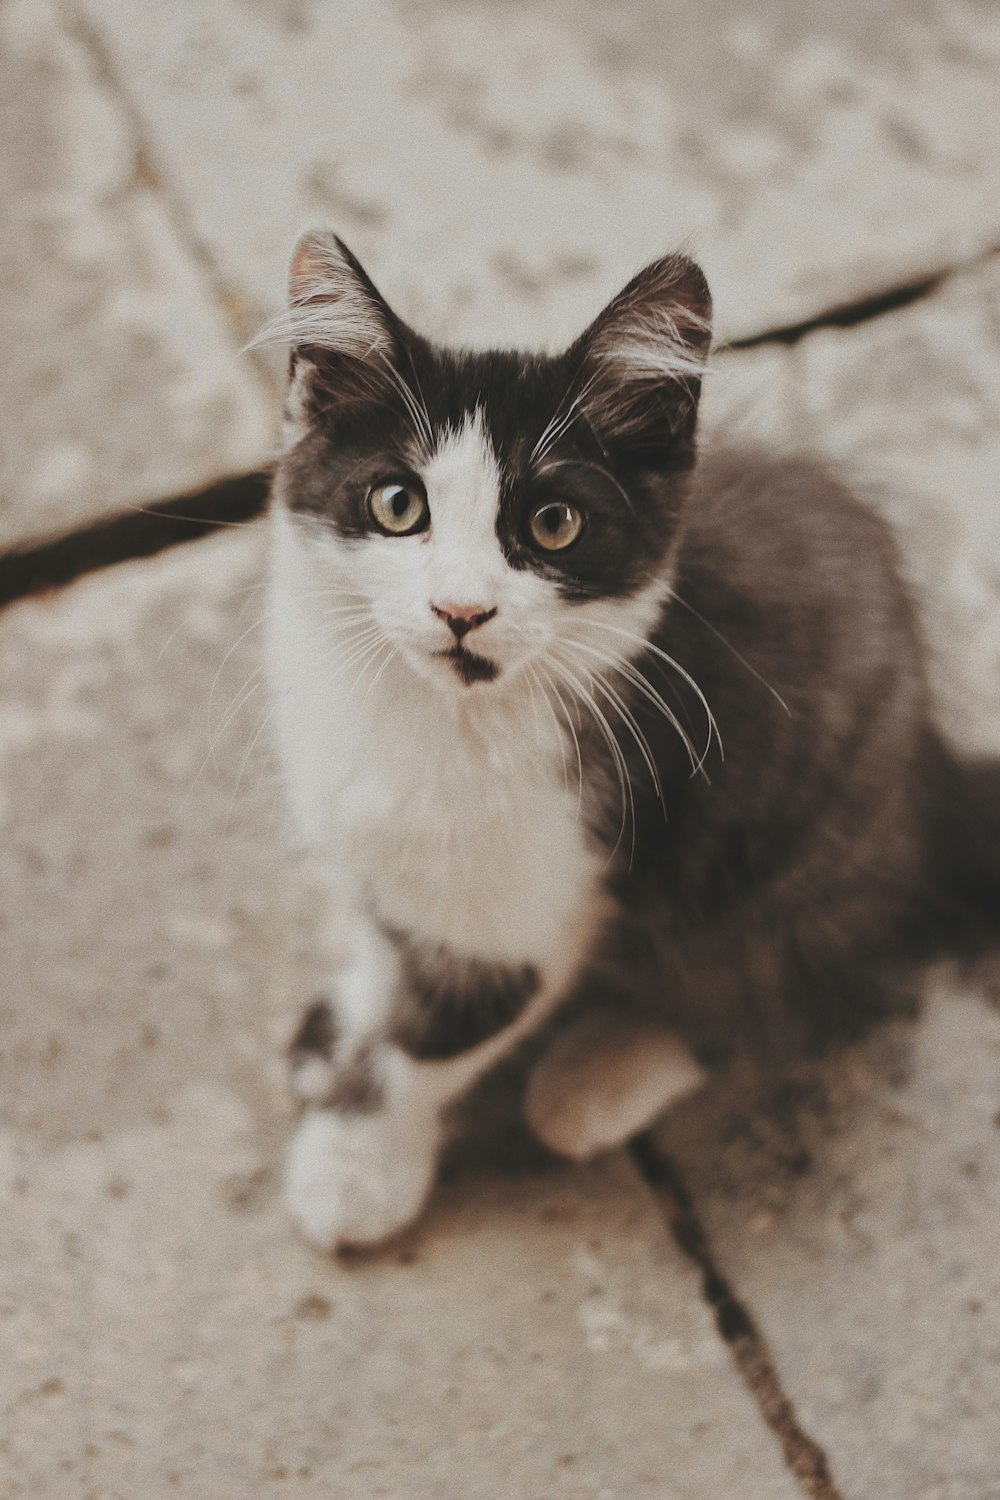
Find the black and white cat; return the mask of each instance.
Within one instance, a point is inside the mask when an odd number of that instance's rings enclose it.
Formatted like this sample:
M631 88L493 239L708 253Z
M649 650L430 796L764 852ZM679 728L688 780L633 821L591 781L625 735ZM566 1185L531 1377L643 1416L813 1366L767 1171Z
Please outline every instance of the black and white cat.
M439 349L401 323L339 239L313 231L294 250L289 310L273 330L293 344L285 440L274 483L270 675L282 763L297 820L322 860L337 924L348 928L353 953L306 1016L292 1049L299 1092L309 1103L290 1150L286 1190L305 1235L322 1247L379 1242L417 1215L433 1179L446 1108L562 1005L568 1022L527 1088L527 1116L542 1140L578 1158L621 1142L703 1079L702 1066L740 1051L823 1044L884 1011L924 936L946 912L946 885L987 907L1000 893L990 839L980 836L981 861L954 853L969 808L999 787L989 768L958 771L930 729L918 637L884 526L817 465L741 450L695 455L698 394L710 340L710 293L696 264L673 255L642 271L561 356Z

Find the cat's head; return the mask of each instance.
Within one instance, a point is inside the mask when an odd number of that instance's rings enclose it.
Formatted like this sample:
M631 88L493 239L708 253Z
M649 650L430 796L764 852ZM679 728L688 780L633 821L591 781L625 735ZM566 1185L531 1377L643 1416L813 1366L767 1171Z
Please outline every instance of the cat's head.
M301 237L291 261L289 310L271 329L292 344L285 438L274 491L292 532L315 561L314 576L362 637L366 623L411 667L451 695L480 692L519 673L560 676L573 652L578 671L599 672L601 660L633 657L664 601L691 469L702 371L710 342L710 295L700 268L682 256L666 257L638 274L563 354L461 353L433 345L400 321L340 239L315 230Z

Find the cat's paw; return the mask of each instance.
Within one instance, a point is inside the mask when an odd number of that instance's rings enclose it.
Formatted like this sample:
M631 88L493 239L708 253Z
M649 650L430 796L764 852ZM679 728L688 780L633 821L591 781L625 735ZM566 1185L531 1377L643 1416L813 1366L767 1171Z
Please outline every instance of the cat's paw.
M687 1049L669 1031L648 1025L637 1025L602 1015L587 1016L561 1036L533 1072L526 1095L525 1115L536 1136L550 1149L574 1160L585 1160L621 1144L652 1123L668 1106L702 1086L707 1075Z
M407 1225L420 1212L433 1179L438 1147L437 1131L429 1122L398 1117L385 1109L365 1114L322 1108L306 1113L292 1139L286 1165L286 1201L306 1239L328 1252L343 1246L376 1245Z

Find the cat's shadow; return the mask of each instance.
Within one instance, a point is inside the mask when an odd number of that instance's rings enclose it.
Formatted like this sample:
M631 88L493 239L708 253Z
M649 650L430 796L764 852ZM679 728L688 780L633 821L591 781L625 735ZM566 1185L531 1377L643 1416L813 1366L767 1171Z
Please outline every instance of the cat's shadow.
M922 1019L920 1013L883 1022L862 1040L816 1058L766 1068L744 1061L714 1075L702 1091L677 1104L654 1128L659 1149L669 1157L696 1204L712 1201L713 1217L726 1217L727 1206L738 1205L738 1219L775 1229L794 1211L798 1232L827 1215L831 1182L850 1190L853 1173L862 1171L868 1142L919 1108L912 1089ZM515 1225L524 1211L552 1195L562 1206L554 1216L565 1213L575 1193L592 1201L602 1164L583 1168L557 1157L535 1139L523 1119L522 1102L527 1079L545 1044L537 1039L486 1078L459 1107L437 1187L421 1220L391 1241L370 1250L341 1252L345 1263L419 1260L432 1242L463 1233L463 1204L478 1223L485 1218L498 1230ZM975 964L953 966L961 987L1000 1007L1000 957L994 956Z
M818 1058L767 1069L744 1062L713 1077L700 1093L678 1104L655 1128L656 1138L696 1198L707 1195L757 1204L762 1215L784 1212L796 1197L807 1214L811 1188L837 1167L844 1140L863 1132L894 1096L904 1094L912 1073L916 1021L898 1018L877 1028L862 1042ZM421 1219L393 1239L371 1249L339 1251L342 1265L419 1261L440 1238L463 1233L463 1216L482 1224L485 1215L495 1230L513 1229L524 1212L551 1195L564 1205L576 1193L592 1202L602 1163L582 1167L559 1158L536 1140L523 1120L521 1105L529 1067L523 1057L501 1066L463 1102L442 1165L439 1182ZM632 1163L638 1193L644 1190L641 1171ZM822 1211L822 1193L816 1193L817 1213Z

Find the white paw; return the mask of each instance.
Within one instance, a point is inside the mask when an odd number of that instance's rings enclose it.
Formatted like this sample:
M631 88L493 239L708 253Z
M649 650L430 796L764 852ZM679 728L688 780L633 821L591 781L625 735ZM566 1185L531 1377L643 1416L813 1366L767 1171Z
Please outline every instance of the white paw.
M587 1017L559 1038L531 1076L524 1108L530 1126L541 1141L552 1150L571 1159L584 1160L619 1145L650 1124L671 1104L701 1087L707 1077L698 1062L671 1033L653 1026L640 1026L601 1015Z
M292 1139L286 1163L286 1202L306 1238L323 1250L377 1244L405 1226L416 1216L424 1202L433 1179L437 1153L437 1131L432 1122L401 1117L390 1112L348 1113L324 1108L306 1113Z

